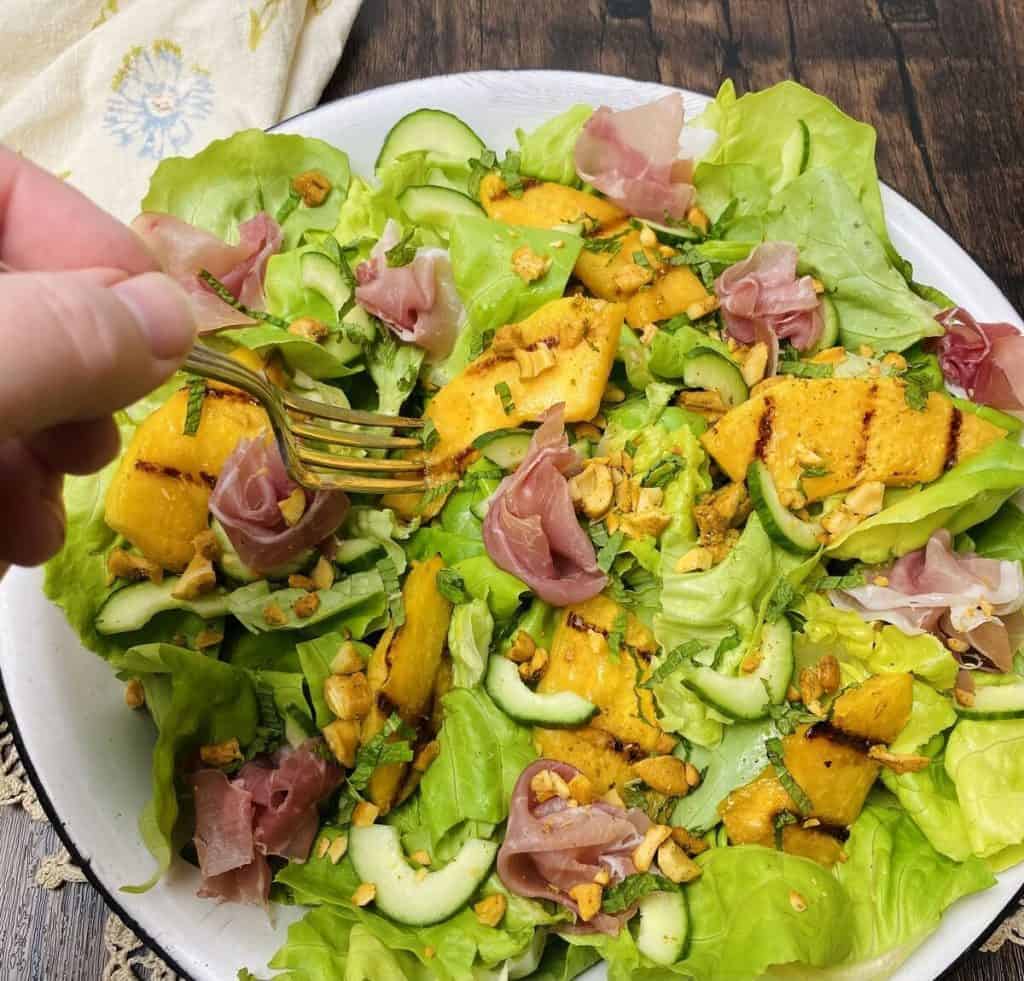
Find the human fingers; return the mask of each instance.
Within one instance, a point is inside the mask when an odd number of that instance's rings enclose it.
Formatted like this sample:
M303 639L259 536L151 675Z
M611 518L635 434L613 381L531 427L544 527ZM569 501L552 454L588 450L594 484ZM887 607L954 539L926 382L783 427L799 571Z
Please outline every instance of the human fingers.
M10 439L0 443L0 514L5 517L0 523L0 563L28 566L40 564L58 551L63 541L65 529L65 517L61 494L61 477L38 460L18 439Z
M88 474L100 469L116 456L120 446L120 435L114 420L109 416L99 419L62 423L28 437L26 445L34 457L54 472L70 474Z

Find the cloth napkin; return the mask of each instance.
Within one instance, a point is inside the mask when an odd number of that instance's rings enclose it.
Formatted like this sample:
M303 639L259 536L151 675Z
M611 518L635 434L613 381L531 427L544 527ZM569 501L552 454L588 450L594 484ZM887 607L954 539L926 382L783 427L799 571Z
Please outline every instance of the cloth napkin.
M3 12L0 41L0 141L70 182L124 221L137 213L153 169L164 157L195 154L212 140L252 126L262 128L314 106L339 60L361 0L59 0L54 4L30 0L1 0Z

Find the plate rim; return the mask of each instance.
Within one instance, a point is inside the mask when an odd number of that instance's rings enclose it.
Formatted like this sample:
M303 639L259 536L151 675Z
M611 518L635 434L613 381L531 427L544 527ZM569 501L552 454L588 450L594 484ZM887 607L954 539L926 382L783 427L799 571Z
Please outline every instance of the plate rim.
M0 705L25 775L53 829L76 866L80 868L89 884L100 894L109 912L117 916L147 948L156 954L184 981L195 981L194 976L184 969L133 915L129 913L92 868L91 860L85 857L72 836L69 826L58 813L26 748L3 677L0 670ZM320 104L282 119L266 130L272 132L304 118L326 111L341 103L350 103L372 98L382 92L390 92L436 80L473 79L499 81L503 78L527 75L556 80L560 78L592 81L609 80L660 87L706 98L714 98L704 93L650 80L643 80L608 73L546 69L484 69L475 71L453 72L417 77L370 88ZM1000 911L934 980L942 981L991 938L1014 908L1024 901L1024 882ZM899 191L879 179L880 187L914 211L963 252L987 281L991 289L1016 313L1016 308L983 266L954 237Z

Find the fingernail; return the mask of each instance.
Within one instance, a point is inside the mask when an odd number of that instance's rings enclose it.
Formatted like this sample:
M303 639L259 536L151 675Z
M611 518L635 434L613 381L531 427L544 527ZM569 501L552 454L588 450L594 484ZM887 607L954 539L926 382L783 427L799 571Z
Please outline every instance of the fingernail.
M112 289L132 313L141 330L146 336L153 355L160 360L181 357L192 347L196 332L196 325L184 291L165 274L152 272L133 277L114 285Z

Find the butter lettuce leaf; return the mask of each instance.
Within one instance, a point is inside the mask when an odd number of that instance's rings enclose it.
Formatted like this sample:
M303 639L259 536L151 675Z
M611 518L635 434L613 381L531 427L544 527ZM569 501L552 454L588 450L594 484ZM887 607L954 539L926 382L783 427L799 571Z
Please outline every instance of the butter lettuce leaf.
M320 140L296 135L267 133L259 129L243 130L226 139L214 141L192 157L173 157L162 160L151 178L149 190L142 203L142 210L170 213L230 241L237 241L237 225L262 210L275 218L289 199L292 179L306 171L317 170L331 181L331 189L323 203L313 208L300 202L283 221L284 249L294 248L307 230L333 230L349 188L350 170L347 154Z
M574 153L576 141L584 125L593 113L592 107L584 104L577 104L528 133L520 129L515 130L520 156L520 174L538 179L571 185L580 183L575 166Z
M971 530L970 536L973 542L973 550L984 557L1011 561L1024 561L1024 512L1012 501L1007 501L992 518Z
M901 494L895 502L858 525L826 550L828 556L841 559L858 559L866 563L879 564L925 545L934 530L945 527L956 535L991 517L1024 483L1024 447L1008 439L1001 439L955 467L931 484Z
M452 681L454 686L460 688L473 688L481 683L487 667L490 646L494 630L494 619L485 601L473 598L469 603L461 603L454 608L448 630L448 646L452 661Z

